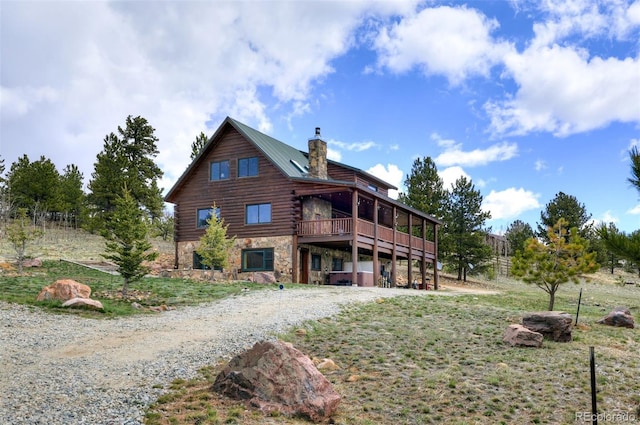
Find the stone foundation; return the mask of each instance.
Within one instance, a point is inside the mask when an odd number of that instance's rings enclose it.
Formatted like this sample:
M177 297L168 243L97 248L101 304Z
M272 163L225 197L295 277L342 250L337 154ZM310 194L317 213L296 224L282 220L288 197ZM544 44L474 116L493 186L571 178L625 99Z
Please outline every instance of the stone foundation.
M231 280L254 280L254 272L241 272L241 252L243 249L260 248L274 248L274 271L265 273L273 273L275 280L279 282L292 282L292 266L291 262L292 242L292 236L281 236L277 237L257 238L237 238L230 252L229 259L229 266L222 273L218 271L213 271L213 277L221 277ZM196 275L209 275L212 271L193 270L193 253L199 246L199 241L178 242L178 272L181 276L190 275L192 270Z

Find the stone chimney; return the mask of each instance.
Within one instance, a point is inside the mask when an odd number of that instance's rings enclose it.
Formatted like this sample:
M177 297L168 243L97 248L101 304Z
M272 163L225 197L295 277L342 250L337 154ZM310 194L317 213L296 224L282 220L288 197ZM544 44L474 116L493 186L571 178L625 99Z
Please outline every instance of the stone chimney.
M308 157L309 165L308 176L312 178L324 179L328 179L327 166L327 144L321 139L320 128L316 126L314 137L308 140Z

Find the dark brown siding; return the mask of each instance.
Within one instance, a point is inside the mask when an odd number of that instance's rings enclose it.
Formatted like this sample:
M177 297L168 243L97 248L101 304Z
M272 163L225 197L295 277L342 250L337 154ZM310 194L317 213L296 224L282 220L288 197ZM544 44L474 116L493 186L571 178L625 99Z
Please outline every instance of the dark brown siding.
M176 241L198 240L205 230L196 228L196 220L197 210L210 207L215 203L220 209L222 218L228 226L227 235L241 238L286 235L291 235L294 231L291 219L291 182L249 142L230 126L207 156L201 160L199 165L184 182L174 199L177 206L176 222L180 224L176 231ZM245 205L271 203L272 209L271 224L245 225ZM237 178L237 159L256 156L259 158L259 175L254 177ZM230 179L210 182L209 175L210 162L229 160Z
M360 185L367 187L371 184L372 185L378 187L378 192L388 197L388 187L382 185L378 183L371 181L364 176L348 168L344 167L331 163L330 163L328 167L328 173L331 178L337 180L342 180L346 181L355 182Z

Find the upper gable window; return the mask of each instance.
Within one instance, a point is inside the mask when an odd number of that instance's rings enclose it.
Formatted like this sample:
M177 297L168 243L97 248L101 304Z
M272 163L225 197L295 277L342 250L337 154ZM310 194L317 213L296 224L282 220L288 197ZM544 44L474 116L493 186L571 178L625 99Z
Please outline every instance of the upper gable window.
M368 184L368 188L373 191L378 192L378 187L372 184Z
M238 160L238 177L243 177L258 176L258 157L251 157L249 158L243 158Z
M210 167L210 180L214 181L217 180L223 180L229 178L229 160L224 160L226 161L211 162Z

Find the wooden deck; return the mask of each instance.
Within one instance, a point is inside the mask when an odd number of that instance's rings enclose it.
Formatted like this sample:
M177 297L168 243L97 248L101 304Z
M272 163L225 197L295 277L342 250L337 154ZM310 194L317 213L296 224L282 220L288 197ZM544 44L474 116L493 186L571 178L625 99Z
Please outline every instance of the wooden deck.
M375 243L379 251L390 253L395 249L396 253L402 257L420 258L424 255L428 258L435 258L435 243L382 225L376 225L372 222L363 219L343 218L328 219L303 221L298 222L296 229L300 242L305 243L323 242L325 243L345 241L351 241L355 232L359 246L372 247Z

